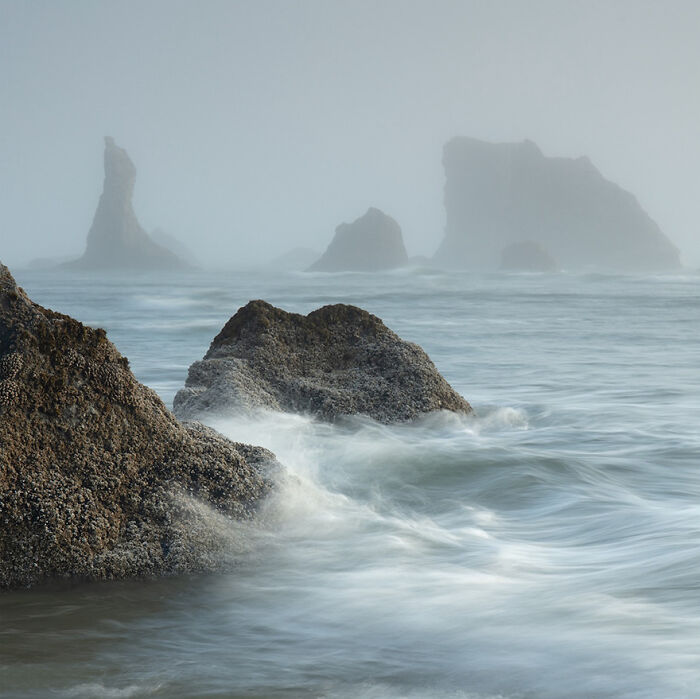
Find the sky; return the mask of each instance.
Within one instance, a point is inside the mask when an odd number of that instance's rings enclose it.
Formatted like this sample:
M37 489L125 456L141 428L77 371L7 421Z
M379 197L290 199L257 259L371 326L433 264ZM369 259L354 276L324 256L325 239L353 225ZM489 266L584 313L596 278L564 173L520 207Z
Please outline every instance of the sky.
M103 136L111 135L130 155L138 171L133 205L144 229L161 228L185 242L203 263L233 268L270 259L300 245L323 251L339 223L356 219L373 205L400 222L409 254L433 254L444 232L442 145L456 134L494 141L533 140L549 156L588 156L605 176L632 192L680 250L687 266L700 266L700 40L700 4L694 0L483 0L301 0L199 1L0 0L0 261L21 266L33 258L81 254L103 184Z

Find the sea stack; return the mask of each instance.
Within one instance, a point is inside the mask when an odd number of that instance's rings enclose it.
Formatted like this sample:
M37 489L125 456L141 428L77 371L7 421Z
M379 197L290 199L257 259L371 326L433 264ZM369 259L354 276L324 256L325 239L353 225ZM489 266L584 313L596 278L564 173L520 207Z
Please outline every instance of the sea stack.
M322 256L307 271L339 272L344 271L366 271L373 272L405 266L408 260L400 226L395 220L378 209L372 207L361 217L351 223L342 223L335 229L335 236Z
M73 319L34 304L16 284L7 268L0 264L0 523L0 588L22 587L53 578L110 579L213 570L234 560L234 520L249 519L272 486L267 469L275 464L273 455L265 449L234 443L200 424L181 425L154 392L136 381L126 360L107 339L103 330L90 328Z
M407 421L426 413L443 410L469 414L472 407L443 378L427 355L418 345L405 341L385 326L379 318L357 307L340 304L325 306L305 316L284 311L258 299L238 310L214 339L203 360L191 365L185 387L175 396L174 411L181 418L191 418L211 413L263 409L310 414L328 422L349 415L365 415L385 424Z
M138 222L132 202L136 173L135 167L125 150L115 145L113 138L105 137L104 164L105 175L103 189L88 236L86 251L81 258L66 265L72 268L90 269L147 270L183 269L189 266L183 260L165 247L154 242Z
M558 271L558 266L556 262L542 246L537 243L529 241L508 244L501 252L501 268L503 271L524 272L554 272Z
M509 143L489 143L471 138L454 138L445 145L443 156L446 177L445 202L447 217L445 238L435 256L436 262L443 266L487 270L499 269L502 251L509 245L529 241L543 247L564 270L604 270L634 272L673 270L680 268L679 252L642 208L633 195L603 177L588 158L546 157L533 142Z

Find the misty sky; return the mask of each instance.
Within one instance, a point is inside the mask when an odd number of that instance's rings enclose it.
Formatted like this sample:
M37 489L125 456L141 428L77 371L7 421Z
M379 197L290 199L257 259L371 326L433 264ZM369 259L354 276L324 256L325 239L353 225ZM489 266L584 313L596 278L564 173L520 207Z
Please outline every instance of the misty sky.
M456 134L498 141L533 139L547 155L588 155L605 176L630 190L682 251L685 264L700 265L700 205L698 167L700 160L700 2L671 0L502 1L321 0L228 2L0 0L0 260L18 266L35 257L81 254L102 186L103 136L110 135L129 152L138 170L134 207L145 230L161 227L192 246L204 262L234 266L282 253L299 244L323 250L340 222L353 220L375 205L396 218L403 228L409 254L433 254L444 229L442 144Z

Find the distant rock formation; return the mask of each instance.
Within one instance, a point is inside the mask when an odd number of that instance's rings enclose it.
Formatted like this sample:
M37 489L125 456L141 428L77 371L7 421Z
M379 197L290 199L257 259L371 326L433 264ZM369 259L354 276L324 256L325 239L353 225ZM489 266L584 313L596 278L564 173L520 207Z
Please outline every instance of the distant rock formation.
M342 271L379 271L404 266L408 260L400 226L394 219L375 208L369 208L364 215L350 224L342 223L336 229L334 238L322 256L307 271L337 272Z
M196 266L198 263L197 256L193 250L176 236L160 228L155 228L150 235L152 241L173 253L181 260L186 262L189 266Z
M112 138L105 137L104 162L105 176L103 189L88 236L86 251L82 257L66 265L72 268L95 269L181 269L188 267L186 262L169 250L153 241L139 223L134 212L132 201L136 173L136 169L125 150L116 146Z
M554 272L558 271L558 266L556 262L542 246L537 243L530 241L523 241L508 245L502 250L501 257L501 269L505 271L548 272Z
M660 230L658 226L642 209L633 195L603 177L587 158L546 158L533 142L493 144L470 138L454 138L445 145L443 159L446 175L445 202L447 216L446 235L434 259L444 266L490 270L499 268L501 250L510 244L528 240L543 246L565 270L594 269L629 271L675 270L680 267L679 252Z
M27 586L49 578L109 579L211 570L231 560L231 518L251 518L257 504L271 488L263 469L275 458L262 448L233 443L200 424L180 425L153 391L135 381L127 361L106 338L104 331L92 329L73 319L32 303L4 266L0 265L0 523L0 588Z
M305 316L286 312L263 301L250 301L232 317L213 341L204 359L191 365L185 388L175 396L174 411L180 417L191 417L208 413L266 408L283 411L310 413L330 422L341 416L357 414L367 415L382 423L407 421L425 413L441 410L470 413L472 408L442 377L424 351L417 345L404 341L386 327L380 319L357 307L341 304L325 306Z
M309 248L303 247L295 247L287 252L274 258L270 261L268 266L273 269L285 271L302 271L307 269L319 256L318 252Z

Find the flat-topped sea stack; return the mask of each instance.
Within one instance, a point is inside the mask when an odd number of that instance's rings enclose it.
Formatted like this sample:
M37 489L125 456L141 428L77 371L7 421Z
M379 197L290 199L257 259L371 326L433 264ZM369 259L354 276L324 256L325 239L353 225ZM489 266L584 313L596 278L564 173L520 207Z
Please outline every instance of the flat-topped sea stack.
M334 237L327 249L319 259L309 267L308 271L340 272L345 271L364 271L373 272L405 266L408 260L400 226L394 219L376 208L369 208L365 214L352 223L343 223L336 228Z
M265 470L275 457L262 448L233 443L200 424L181 425L154 392L136 381L125 359L106 338L104 332L32 303L4 266L0 265L0 523L0 589L27 586L50 578L108 579L212 570L230 562L233 519L249 519L271 486Z
M527 241L541 245L564 270L603 270L635 272L675 270L680 268L679 252L642 208L633 195L603 177L587 158L545 157L532 141L517 143L489 143L471 138L454 138L445 145L443 157L446 176L445 201L447 217L445 238L435 256L436 261L443 266L484 270L499 269L503 249L512 244Z
M116 146L112 138L105 137L104 163L105 175L103 189L88 236L86 251L82 257L65 265L77 269L156 270L174 270L188 268L188 264L167 248L153 241L139 223L133 208L132 199L136 175L136 169L125 150Z
M379 318L357 307L340 304L325 306L306 315L290 313L259 300L249 302L232 317L213 341L203 360L191 365L185 387L175 397L174 412L185 419L211 413L263 409L310 414L330 422L347 415L365 415L383 423L408 421L425 413L444 410L468 414L472 408L443 378L425 352L417 345L403 340L385 326Z
M556 262L540 244L530 241L524 241L507 245L501 252L501 269L505 271L524 272L554 272L558 271L558 266Z

